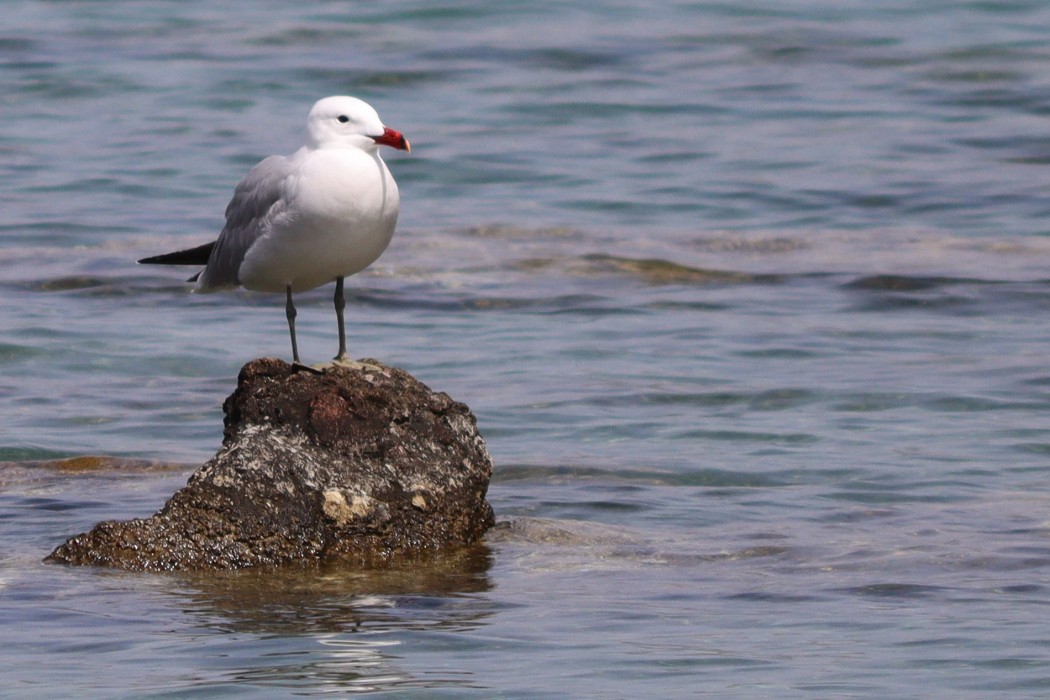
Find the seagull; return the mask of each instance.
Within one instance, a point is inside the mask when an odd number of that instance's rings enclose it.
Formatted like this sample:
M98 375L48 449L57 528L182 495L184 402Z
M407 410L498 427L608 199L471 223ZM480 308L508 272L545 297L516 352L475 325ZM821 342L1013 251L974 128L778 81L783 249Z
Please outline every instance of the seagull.
M383 145L410 152L410 143L401 133L384 125L373 106L351 96L332 96L317 101L308 114L305 144L291 156L269 156L250 169L237 186L225 212L225 226L215 241L193 248L141 259L140 264L204 265L204 269L186 281L196 283L192 291L203 293L240 287L255 291L284 293L294 363L300 364L295 328L296 311L292 295L335 281L334 303L340 340L336 361L347 360L344 320L344 278L363 270L381 256L392 238L399 212L399 191L378 150Z

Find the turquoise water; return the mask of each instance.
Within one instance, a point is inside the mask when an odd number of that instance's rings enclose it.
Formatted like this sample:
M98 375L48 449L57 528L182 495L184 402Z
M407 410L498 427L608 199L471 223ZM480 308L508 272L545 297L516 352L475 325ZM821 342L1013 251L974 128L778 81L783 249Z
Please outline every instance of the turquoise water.
M697 697L1044 697L1050 686L1050 473L1050 330L1050 193L1049 5L1033 2L690 2L508 3L10 2L0 22L0 418L0 693L16 697L189 697L351 694L428 698ZM489 495L501 523L481 547L432 564L369 574L341 569L163 576L46 566L40 560L65 538L103 519L148 516L220 445L222 403L247 359L290 355L281 298L244 292L191 297L182 281L191 271L135 267L134 259L210 239L237 179L262 156L297 149L306 112L316 98L345 92L365 98L414 144L412 154L386 153L402 194L402 217L392 247L371 269L347 282L349 351L397 365L473 407L497 467ZM303 359L321 362L337 349L329 288L301 295L297 325Z

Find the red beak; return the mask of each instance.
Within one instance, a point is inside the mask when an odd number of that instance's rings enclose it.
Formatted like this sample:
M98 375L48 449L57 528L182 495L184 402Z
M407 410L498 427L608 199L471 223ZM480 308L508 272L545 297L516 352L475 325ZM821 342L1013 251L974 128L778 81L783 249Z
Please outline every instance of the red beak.
M408 141L401 132L388 128L384 127L384 132L382 136L372 137L377 144L389 146L393 148L410 152L410 145Z

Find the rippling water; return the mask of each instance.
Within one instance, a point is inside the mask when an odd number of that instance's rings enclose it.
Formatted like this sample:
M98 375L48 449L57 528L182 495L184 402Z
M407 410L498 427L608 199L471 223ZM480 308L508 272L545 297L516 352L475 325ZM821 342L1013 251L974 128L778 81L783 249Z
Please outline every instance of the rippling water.
M0 392L4 407L0 442L0 689L19 697L195 696L371 692L397 697L691 697L699 693L749 697L1044 696L1050 686L1048 461L1050 261L1048 5L1034 1L698 3L420 3L74 2L13 0L0 27ZM413 142L412 155L386 154L404 200L399 231L383 259L347 284L350 352L399 365L473 407L497 465L490 496L501 524L478 549L374 574L343 570L157 576L46 566L39 562L60 541L100 520L150 515L221 442L221 404L248 358L289 354L281 299L251 293L189 296L182 271L135 267L137 257L204 242L217 232L232 186L258 158L298 147L306 111L316 98L342 92L364 97ZM302 295L298 322L304 359L320 362L336 350L329 289Z

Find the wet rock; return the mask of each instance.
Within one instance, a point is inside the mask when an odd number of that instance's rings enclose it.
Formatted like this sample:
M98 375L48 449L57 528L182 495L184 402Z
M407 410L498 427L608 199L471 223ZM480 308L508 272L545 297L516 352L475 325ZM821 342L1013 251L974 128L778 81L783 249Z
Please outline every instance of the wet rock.
M329 365L320 373L302 370L277 359L259 359L243 366L236 391L225 400L224 444L215 457L200 468L158 513L147 519L101 522L89 532L71 538L49 555L48 561L111 566L137 570L226 569L339 559L371 564L408 554L422 554L476 542L495 521L485 496L493 465L469 408L443 393L435 393L406 372L373 361Z

